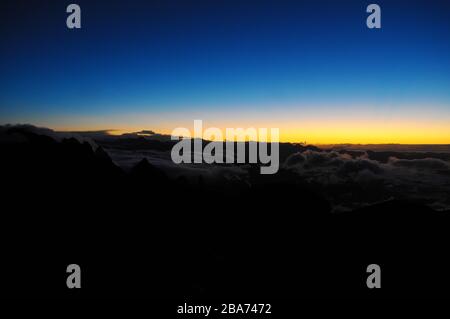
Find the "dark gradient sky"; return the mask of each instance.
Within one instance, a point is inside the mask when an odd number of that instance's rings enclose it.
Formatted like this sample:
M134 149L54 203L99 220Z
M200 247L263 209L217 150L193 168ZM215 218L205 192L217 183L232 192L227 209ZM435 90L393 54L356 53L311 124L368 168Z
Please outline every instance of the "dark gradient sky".
M198 1L33 1L2 1L0 12L0 93L0 123L30 123L60 129L155 129L166 133L180 125L191 127L194 119L202 119L215 126L262 126L279 127L284 140L310 140L314 142L379 142L450 143L450 1L351 1L224 1L220 0ZM77 2L82 8L82 30L66 29L66 5ZM371 30L366 27L366 6L374 2L382 7L382 30Z

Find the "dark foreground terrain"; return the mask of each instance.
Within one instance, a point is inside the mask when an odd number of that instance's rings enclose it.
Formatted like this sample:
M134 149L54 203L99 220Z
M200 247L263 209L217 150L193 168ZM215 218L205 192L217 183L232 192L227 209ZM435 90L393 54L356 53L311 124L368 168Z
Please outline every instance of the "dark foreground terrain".
M320 191L301 178L294 177L282 169L274 176L261 176L257 166L247 182L227 178L208 184L201 179L169 178L166 173L144 160L126 172L114 164L106 152L100 147L95 150L87 143L81 143L74 138L57 141L53 138L24 130L12 128L2 132L3 137L1 146L0 169L2 189L1 236L1 294L7 297L123 297L230 299L317 298L449 297L449 211L436 211L413 201L394 199L348 212L336 213ZM82 271L82 290L66 288L66 266L73 263L80 264ZM366 285L366 267L373 263L381 266L382 289L368 289Z

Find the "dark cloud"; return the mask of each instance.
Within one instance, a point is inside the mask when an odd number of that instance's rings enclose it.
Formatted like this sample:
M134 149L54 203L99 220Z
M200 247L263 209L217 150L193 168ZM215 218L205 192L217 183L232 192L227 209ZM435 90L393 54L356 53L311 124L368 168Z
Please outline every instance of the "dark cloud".
M126 171L130 170L134 166L144 158L148 160L148 162L164 171L170 178L176 178L183 176L189 179L195 179L202 175L206 182L213 182L220 178L231 179L245 179L248 173L246 166L220 165L198 164L175 164L170 157L170 152L154 150L133 150L109 149L108 152L114 163L121 167Z
M402 159L391 157L385 163L370 159L364 151L357 156L340 151L307 151L293 154L286 159L283 167L294 172L304 179L321 187L324 193L334 205L340 209L352 209L359 206L393 198L403 198L421 200L436 209L449 209L448 199L450 192L450 162L436 158Z
M433 158L417 159L408 160L402 159L398 159L392 156L389 160L389 164L393 166L413 169L424 170L446 170L450 169L450 163L442 160Z
M383 172L383 168L377 162L365 159L359 158L354 160L352 159L346 159L344 160L341 156L340 160L338 173L345 175L351 174L357 172L366 171L370 172L374 174L380 174Z

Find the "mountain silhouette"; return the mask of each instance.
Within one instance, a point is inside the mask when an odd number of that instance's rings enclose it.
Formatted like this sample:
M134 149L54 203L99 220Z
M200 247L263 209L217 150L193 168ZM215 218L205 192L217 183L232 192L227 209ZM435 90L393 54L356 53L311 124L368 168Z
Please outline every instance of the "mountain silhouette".
M170 178L166 172L144 158L127 172L116 166L102 146L93 147L90 143L73 138L56 139L23 129L12 128L0 131L2 155L0 161L4 210L0 220L6 228L1 237L3 255L1 269L5 277L0 291L11 296L45 296L72 297L77 294L90 297L145 296L155 298L282 298L349 297L357 298L447 296L450 280L443 276L450 265L446 257L448 245L448 212L438 212L418 202L394 199L348 212L335 213L319 187L283 168L276 175L261 175L257 164L250 166L247 179L217 178L213 184L200 177L188 179L184 177ZM67 290L64 285L65 266L77 262L86 273L85 285L80 293ZM371 290L365 286L366 266L375 262L382 267L383 289ZM31 286L26 275L31 267L36 273ZM296 152L302 145L295 145L288 152Z

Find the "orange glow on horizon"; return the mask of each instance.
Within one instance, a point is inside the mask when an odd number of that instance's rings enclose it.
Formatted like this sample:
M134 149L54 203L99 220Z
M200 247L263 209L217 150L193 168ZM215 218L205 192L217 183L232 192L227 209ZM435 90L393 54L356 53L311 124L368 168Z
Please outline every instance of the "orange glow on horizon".
M251 123L246 124L242 123L237 123L233 127L227 123L204 123L203 130L210 127L217 127L225 133L227 127L257 128L261 127L274 128L278 127L280 134L280 142L288 142L297 143L306 141L309 144L405 144L450 144L450 124L444 122L431 122L433 123L422 122L372 121L362 120L347 122L322 120L319 122L313 122L305 121L297 123L271 123L267 122ZM77 129L59 129L55 127L56 130L68 131L80 131L107 130L110 135L120 135L126 133L141 131L143 129L151 129L157 133L170 135L173 129L177 127L186 127L193 135L193 120L192 122L178 125L172 128L148 126L132 126L114 130L105 128L91 126L89 127L77 127Z
M113 135L150 130L160 134L170 135L175 128L185 128L194 134L194 120L202 120L203 133L207 128L219 128L225 137L225 128L268 128L279 128L280 142L300 143L305 141L309 144L450 144L450 112L447 105L443 106L431 105L427 107L418 105L405 107L399 106L388 108L384 106L373 107L365 106L363 111L354 107L338 111L330 109L323 111L325 107L318 105L317 109L298 106L282 112L277 108L255 110L242 107L242 111L225 108L220 111L213 110L152 113L132 113L89 116L43 118L29 122L42 127L48 127L58 131L89 131L104 130Z

